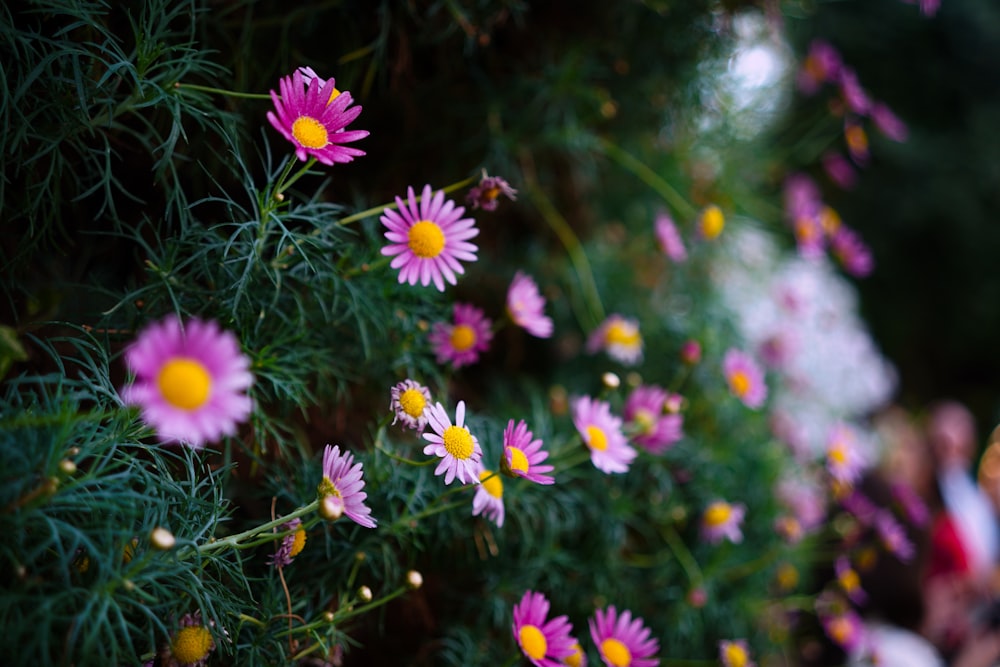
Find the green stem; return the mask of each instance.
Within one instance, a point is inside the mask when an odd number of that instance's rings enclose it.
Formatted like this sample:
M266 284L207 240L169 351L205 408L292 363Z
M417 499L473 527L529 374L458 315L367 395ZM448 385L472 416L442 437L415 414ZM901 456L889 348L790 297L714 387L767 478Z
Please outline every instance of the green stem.
M334 614L333 624L339 623L383 605L405 593L410 588L405 585L398 588L389 594L380 599L374 600L364 605L339 613Z
M196 547L196 551L203 554L225 548L237 548L242 542L281 525L291 520L305 515L315 510L318 506L320 500L315 500L308 504L299 508L287 515L240 533L206 543Z
M692 219L698 211L666 181L644 163L618 146L605 139L599 142L605 154L620 165L635 175L657 192L673 207L678 214Z
M174 84L176 89L181 90L187 89L218 94L233 97L253 99L271 99L271 95L262 93L250 93L240 92L193 84L178 82Z
M238 617L240 621L247 622L251 623L260 627L266 627L266 623L255 618L242 613L240 613Z
M469 504L467 500L461 500L455 502L437 506L432 505L423 511L412 515L404 515L392 523L392 529L403 526L408 523L413 522L453 509Z
M304 167L292 177L285 182L279 181L279 185L274 192L276 196L281 194L309 171L314 166L317 161L316 157L310 157L310 158ZM283 176L287 178L287 171Z
M389 265L392 259L389 257L383 257L371 263L364 263L360 266L356 267L344 272L343 277L348 278L358 276Z
M694 585L700 585L703 580L702 574L698 565L685 544L673 527L669 525L662 526L662 536L687 576L689 581Z
M395 209L399 207L394 201L394 203L384 204L366 209L343 218L339 222L340 225L346 225L382 212L387 209ZM441 190L446 194L453 191L467 186L475 181L477 177L469 177L445 187ZM416 196L416 202L420 202L422 196Z

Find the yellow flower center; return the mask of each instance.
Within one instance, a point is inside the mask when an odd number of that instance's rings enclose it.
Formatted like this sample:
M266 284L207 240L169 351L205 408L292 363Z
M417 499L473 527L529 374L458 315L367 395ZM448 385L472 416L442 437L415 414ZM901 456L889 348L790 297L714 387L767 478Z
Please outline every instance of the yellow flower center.
M850 622L844 617L840 616L831 620L828 627L831 638L837 643L842 645L847 643L850 638L852 629Z
M293 535L293 540L289 555L289 556L293 558L299 554L303 550L307 540L306 530L300 526Z
M452 346L454 350L461 352L468 350L473 347L476 342L476 332L471 326L463 324L458 324L452 330L450 340Z
M527 656L533 660L538 660L544 657L547 651L547 642L542 632L535 625L523 625L519 631L519 641L523 650Z
M600 428L591 424L586 427L587 443L590 448L600 451L605 451L608 445L606 433Z
M503 484L500 476L492 471L484 470L478 475L484 489L495 498L502 498L503 492Z
M799 581L799 574L797 569L791 564L785 563L779 569L777 573L777 581L780 588L787 591L796 587Z
M829 235L833 235L842 224L842 220L836 210L828 206L824 206L820 214L820 222L825 232Z
M853 592L860 588L860 579L858 574L852 569L847 569L842 572L838 578L840 584L847 594Z
M828 456L831 462L837 464L842 465L847 462L847 454L846 449L842 443L836 443L828 449Z
M851 125L845 129L845 139L849 147L855 152L863 153L867 151L868 147L868 141L867 136L863 128L858 125Z
M317 120L309 116L300 116L292 123L292 132L293 136L303 147L316 149L324 147L329 143L329 135L325 126Z
M651 433L654 429L656 422L655 418L652 412L644 408L639 408L635 414L635 421L642 433L647 434Z
M798 238L807 242L816 240L819 235L819 231L809 218L799 218L795 224L795 231Z
M180 629L175 635L171 644L172 657L178 662L184 664L196 663L204 659L212 648L212 636L204 626L188 626Z
M474 448L473 440L471 434L467 428L451 425L444 432L442 437L443 441L443 445L448 453L456 459L466 460L472 455Z
M605 342L609 345L621 345L631 347L635 347L641 343L641 337L637 328L622 322L612 322L608 327L605 334Z
M429 220L421 220L411 226L408 232L408 245L413 254L421 258L433 258L438 256L444 248L446 241L444 233L438 224Z
M729 382L732 392L738 397L742 397L746 395L750 388L750 380L747 374L742 371L736 371L730 375Z
M732 511L730 505L724 502L715 502L706 509L704 515L704 521L707 526L712 527L718 527L725 524L730 518Z
M341 93L338 89L334 88L333 89L327 103L327 105L331 104Z
M519 472L526 472L529 467L529 462L526 456L522 450L516 447L509 447L511 455L510 469Z
M712 205L705 209L702 215L701 222L701 232L704 237L708 239L713 239L719 236L723 230L725 223L724 215L719 207Z
M602 655L607 662L614 667L628 667L631 663L632 656L628 648L619 640L612 638L608 638L603 641L600 647Z
M421 417L426 406L426 399L423 393L417 389L413 388L408 388L400 395L399 402L401 407L406 414L414 418Z
M164 399L173 406L179 408L187 410L194 410L200 408L208 399L211 393L212 379L206 367L198 361L190 358L178 357L167 362L160 371L157 378L157 384Z
M583 663L583 652L582 647L578 644L574 644L573 647L574 653L564 658L563 663L569 667L581 667Z
M724 652L726 667L746 667L748 660L747 652L740 645L731 643L727 645Z

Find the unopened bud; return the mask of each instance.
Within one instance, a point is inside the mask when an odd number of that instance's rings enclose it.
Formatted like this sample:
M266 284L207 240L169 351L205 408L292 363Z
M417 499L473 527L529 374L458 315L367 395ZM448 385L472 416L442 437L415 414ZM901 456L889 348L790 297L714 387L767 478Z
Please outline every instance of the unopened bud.
M323 613L323 617L325 621L331 623L333 622L335 617L332 611L327 611Z
M332 495L326 495L320 502L318 512L323 518L330 521L335 521L342 516L344 509L344 502L340 496Z
M419 589L423 583L423 579L421 573L415 570L411 570L407 573L406 578L407 586L413 590Z
M701 359L702 352L700 343L694 339L689 339L682 345L680 353L681 360L686 364L691 365L695 365L699 363Z
M663 411L670 414L675 414L681 411L684 403L684 398L680 394L673 393L669 394L664 402Z
M360 600L365 603L370 602L373 598L373 594L371 590L368 586L363 585L358 588L357 594L359 599Z
M605 387L609 389L616 389L620 386L621 382L619 376L611 372L607 372L602 375L602 382Z
M77 469L76 464L72 460L68 459L64 459L60 461L59 466L60 471L67 475L71 475L75 473Z
M153 547L164 551L172 549L176 542L175 536L168 530L162 527L155 527L150 535L150 541Z

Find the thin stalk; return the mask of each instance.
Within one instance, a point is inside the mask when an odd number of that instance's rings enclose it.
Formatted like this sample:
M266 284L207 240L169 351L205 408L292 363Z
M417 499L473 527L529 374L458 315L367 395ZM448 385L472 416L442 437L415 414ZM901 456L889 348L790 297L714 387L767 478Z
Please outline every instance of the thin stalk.
M618 146L605 139L599 143L607 156L635 175L662 196L675 210L678 214L692 219L697 211L677 190L644 163Z
M278 518L256 527L228 537L206 543L196 547L196 551L203 554L225 548L237 548L242 542L281 525L291 520L305 515L316 510L320 501L317 499L285 516Z
M240 98L255 99L263 99L270 100L272 95L263 93L251 93L241 92L188 83L176 82L174 85L175 89L182 90L187 89L218 94L220 95Z

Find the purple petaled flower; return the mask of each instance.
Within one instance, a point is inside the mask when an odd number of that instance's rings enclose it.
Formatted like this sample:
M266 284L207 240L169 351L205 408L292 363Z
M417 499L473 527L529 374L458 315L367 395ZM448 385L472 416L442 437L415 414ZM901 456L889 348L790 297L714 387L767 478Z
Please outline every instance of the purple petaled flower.
M632 391L626 401L623 412L624 419L634 431L631 437L633 442L654 454L663 453L683 437L683 418L681 414L667 413L667 400L670 394L664 389L657 386L639 386Z
M826 456L826 467L835 481L850 486L859 479L865 466L865 461L858 444L855 433L852 428L843 423L836 423L831 427L827 437L825 446Z
M273 90L269 91L276 109L267 113L267 117L273 127L295 146L296 155L302 162L312 157L324 164L345 163L365 154L362 150L341 145L359 140L369 135L369 131L359 130L345 131L345 127L361 114L362 106L349 107L353 101L351 93L337 91L333 77L325 81L308 70L312 74L307 83L302 71L298 70L290 76L279 80L280 96Z
M740 543L743 538L741 527L742 522L745 516L746 508L742 503L732 504L722 500L716 500L709 504L704 511L701 520L701 530L703 538L710 543L716 544L726 539L734 543Z
M875 517L875 527L882 545L888 552L893 554L901 561L909 561L915 555L915 546L907 536L904 527L898 522L889 510L880 510Z
M301 527L301 520L296 518L282 524L281 531L292 531L291 533L283 537L280 545L276 552L269 557L267 564L277 567L283 567L289 565L292 561L302 550L306 543L306 533L305 529Z
M855 231L841 224L830 238L831 249L834 255L849 274L858 277L864 277L870 275L874 267L874 260L870 249Z
M844 135L849 154L855 163L860 166L866 166L870 157L869 142L866 132L860 123L854 120L848 120L845 124L844 131Z
M637 455L636 450L627 444L626 438L622 432L622 420L611 414L609 404L605 401L586 396L575 399L572 403L573 421L585 444L590 450L591 460L595 467L606 473L625 473Z
M477 475L480 483L477 487L473 500L473 508L472 515L477 516L481 515L494 522L497 527L502 527L505 516L505 508L503 498L503 482L499 473L485 468L481 464L477 464L478 471Z
M922 14L929 17L935 15L940 6L940 0L904 0L902 1L908 4L918 4Z
M252 409L252 399L245 393L253 383L249 358L241 352L238 340L231 332L221 331L215 322L192 319L182 326L176 315L169 315L160 322L149 325L125 351L126 364L136 380L121 391L123 402L140 407L142 420L156 431L160 439L166 442L180 442L198 450L224 436L235 434L238 424L246 420Z
M786 219L793 221L801 217L817 217L822 206L822 201L819 189L815 182L809 177L800 173L790 175L785 181L783 188L783 196Z
M466 200L474 210L480 208L487 212L497 209L499 197L504 196L512 201L516 200L517 191L503 178L489 175L483 168L480 182L468 192Z
M883 135L892 140L898 142L906 141L908 137L909 131L906 123L893 113L893 112L885 103L877 102L872 105L871 112L871 118L876 127Z
M821 257L825 254L825 236L822 225L818 217L797 217L793 223L793 230L799 255L808 259L815 259Z
M424 447L424 454L438 456L442 459L435 471L435 475L445 474L445 484L450 485L456 477L462 484L477 484L482 451L478 440L465 425L465 401L459 401L456 408L455 424L453 425L444 407L439 403L427 408L428 424L434 433L423 433L422 437L432 443Z
M839 187L845 190L853 189L857 183L857 173L855 168L844 155L836 151L829 151L823 155L821 162L823 169L831 181Z
M841 506L857 519L864 526L872 525L880 509L864 494L856 489L851 489L840 501Z
M851 68L843 67L840 72L839 79L840 92L849 110L859 115L867 115L871 107L871 101L867 93L862 87L855 71Z
M462 218L465 209L446 198L443 191L432 192L430 185L425 185L419 203L412 187L407 187L407 201L395 197L398 211L386 208L380 219L387 229L384 236L391 243L381 249L381 255L392 256L391 268L400 269L398 283L429 285L432 281L437 289L443 293L445 280L454 286L457 282L456 274L464 274L464 269L458 260L469 262L476 261L477 246L467 241L480 233L472 218Z
M626 318L618 314L611 314L589 335L586 347L587 351L592 354L600 350L605 350L610 357L626 365L634 365L642 359L643 343L637 320Z
M827 636L849 654L860 646L864 639L864 629L861 619L858 614L849 608L845 608L833 613L820 615L821 624Z
M625 610L619 615L613 604L605 610L597 609L594 616L589 620L590 634L606 667L657 667L660 661L655 656L659 649L659 640L650 637L651 631L638 616L633 619L630 610Z
M861 587L860 578L856 571L852 567L850 562L846 556L840 555L835 561L835 571L837 582L844 593L849 599L858 604L864 604L867 599L867 595Z
M515 275L508 289L506 300L507 311L512 321L532 335L541 338L549 338L553 332L553 321L544 314L545 300L540 293L536 284L530 276L518 271Z
M657 212L655 220L655 234L663 253L670 259L675 262L684 262L687 258L687 254L686 249L680 234L673 220L669 214L664 211Z
M425 410L431 401L431 395L428 389L411 379L407 379L391 387L390 409L394 412L393 424L399 421L408 428L415 430L422 431L426 425L427 421Z
M488 349L493 336L491 319L486 318L482 310L470 304L455 303L453 307L453 323L435 322L429 335L429 341L439 363L451 363L454 369L477 362L481 353Z
M548 452L542 449L542 439L535 439L523 419L516 424L512 418L508 423L503 435L504 450L501 459L501 470L506 474L513 477L521 477L542 485L549 485L554 483L554 478L550 475L544 474L551 472L555 467L541 463L550 456Z
M363 490L365 483L363 476L363 463L354 463L354 455L347 451L341 452L339 446L331 446L327 444L324 451L323 462L323 478L318 487L318 495L321 500L331 496L338 500L344 514L356 523L367 528L375 528L377 524L371 516L371 509L364 504L367 495Z
M751 660L748 643L742 639L735 640L721 640L719 643L719 657L723 667L756 667L756 663Z
M688 339L683 343L680 352L681 361L692 366L697 364L701 361L702 352L700 343L696 340L692 339Z
M816 39L811 42L806 58L797 75L797 85L804 94L810 95L815 93L823 83L837 80L842 66L840 54L833 46L822 40Z
M576 639L571 636L572 626L565 615L547 619L551 605L543 594L527 590L520 601L514 605L512 631L514 637L523 653L535 667L559 667L568 663L564 661L574 655L578 647Z
M742 351L735 349L730 349L725 354L722 365L723 372L732 394L738 398L748 407L752 409L758 409L764 404L768 393L763 372L753 359Z

